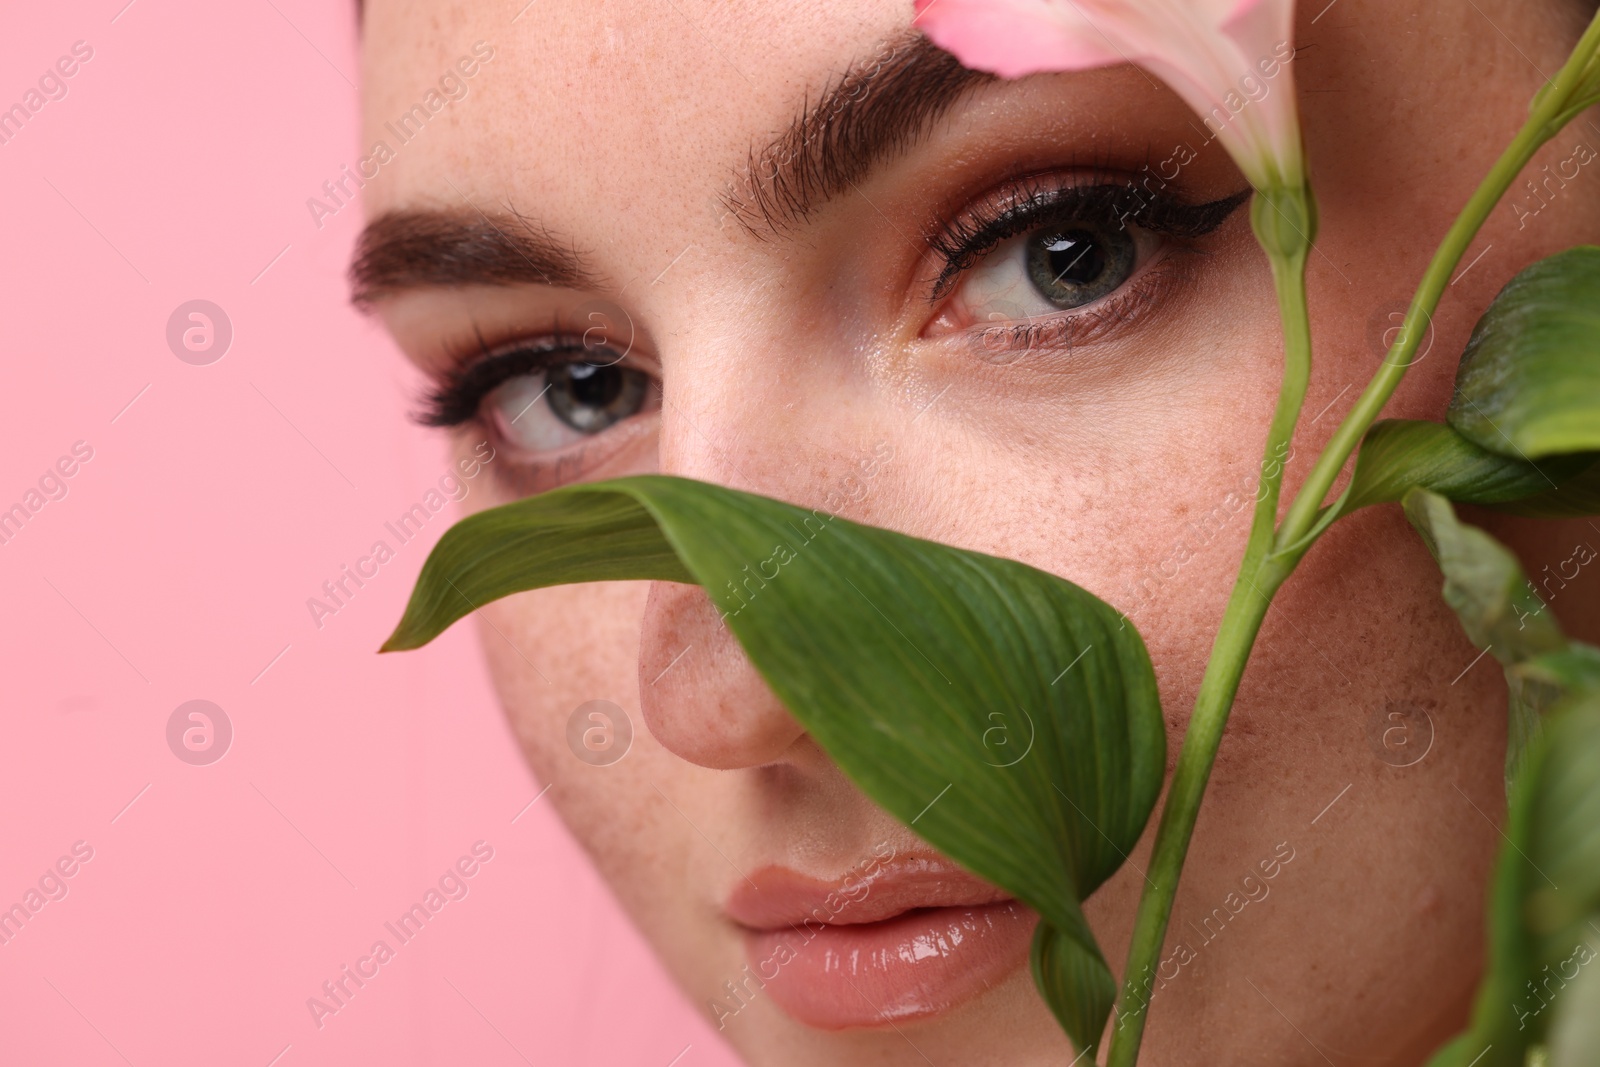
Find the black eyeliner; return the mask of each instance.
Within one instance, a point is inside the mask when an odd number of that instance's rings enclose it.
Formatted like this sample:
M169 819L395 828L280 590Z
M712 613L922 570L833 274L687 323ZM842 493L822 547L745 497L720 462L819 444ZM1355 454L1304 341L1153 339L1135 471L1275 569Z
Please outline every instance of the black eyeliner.
M417 423L432 427L452 427L465 424L476 417L483 400L493 389L511 378L545 370L576 353L586 353L582 337L557 335L521 342L495 354L479 339L481 356L446 372L436 386L423 397L421 409L412 416Z
M1248 189L1216 201L1195 205L1162 192L1141 192L1128 182L1069 185L1034 179L1010 192L1007 205L986 215L979 213L953 220L929 240L930 247L945 261L933 286L933 300L945 296L954 280L1010 237L1056 222L1091 221L1122 228L1132 224L1162 235L1193 239L1214 231L1252 195Z

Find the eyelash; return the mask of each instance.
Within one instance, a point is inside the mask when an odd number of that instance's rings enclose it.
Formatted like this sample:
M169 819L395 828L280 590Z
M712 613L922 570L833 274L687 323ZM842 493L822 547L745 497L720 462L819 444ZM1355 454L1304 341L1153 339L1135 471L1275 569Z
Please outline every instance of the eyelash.
M927 242L942 264L931 285L929 301L935 305L948 296L959 280L1006 241L1056 222L1089 221L1122 228L1132 225L1150 233L1190 242L1219 228L1251 195L1248 189L1217 201L1195 205L1162 190L1140 194L1129 180L1093 181L1033 176L1020 179L997 196L993 195L943 225ZM1137 273L1122 289L1084 308L1016 324L988 326L974 335L987 360L1003 355L1008 363L1019 352L1088 343L1132 319L1153 302L1182 269L1174 259L1164 256Z
M929 239L929 246L944 262L932 287L931 298L936 301L947 295L955 280L1006 240L1057 221L1090 220L1113 226L1135 225L1154 233L1181 239L1195 239L1216 230L1251 195L1249 190L1206 204L1194 205L1163 191L1142 198L1130 183L1086 183L1034 177L1024 178L1006 190L998 205L985 205L956 216Z
M421 408L411 417L425 426L447 428L461 426L478 418L483 400L499 385L521 375L541 372L563 363L574 362L589 351L582 335L562 332L553 323L551 330L492 348L479 333L475 352L468 358L462 358L466 353L452 353L455 359L436 386L422 398Z

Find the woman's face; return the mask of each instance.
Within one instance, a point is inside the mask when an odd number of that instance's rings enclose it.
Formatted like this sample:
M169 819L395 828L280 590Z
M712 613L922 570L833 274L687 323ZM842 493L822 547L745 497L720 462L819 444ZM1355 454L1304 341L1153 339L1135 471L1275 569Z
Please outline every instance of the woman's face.
M437 391L428 411L466 456L490 454L491 504L577 481L657 471L721 483L1039 566L1082 585L1125 612L1148 640L1160 679L1174 757L1242 547L1281 360L1271 281L1240 206L1246 184L1194 114L1134 67L1002 82L964 72L914 34L909 3L714 4L701 0L374 0L365 15L368 230L357 285ZM1025 966L1032 916L950 865L853 787L765 688L698 588L616 583L521 593L479 612L484 646L515 734L551 799L693 1001L752 1064L1066 1063L1072 1057ZM1502 803L1503 682L1457 631L1424 548L1395 509L1376 509L1334 530L1277 600L1233 712L1177 901L1145 1043L1149 1063L1411 1064L1462 1022L1480 964L1483 891ZM1575 35L1581 5L1520 0L1341 0L1301 11L1298 52L1265 91L1298 91L1323 225L1308 276L1318 362L1286 478L1296 485L1373 370L1430 251ZM1440 418L1467 331L1500 285L1531 260L1600 234L1594 176L1583 174L1502 206L1440 307L1433 342L1389 414ZM1087 906L1113 966L1124 956L1150 837ZM584 736L596 699L620 706L635 733L618 763L586 748ZM1531 570L1568 558L1579 533L1550 526L1514 532ZM1580 123L1548 149L1553 174L1595 133Z

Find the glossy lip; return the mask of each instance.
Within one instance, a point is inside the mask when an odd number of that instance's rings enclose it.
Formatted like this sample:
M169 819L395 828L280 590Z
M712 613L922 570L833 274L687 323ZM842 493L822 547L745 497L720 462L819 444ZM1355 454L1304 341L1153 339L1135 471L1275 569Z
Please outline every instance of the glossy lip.
M748 966L746 988L760 989L796 1021L825 1030L879 1026L940 1014L984 992L1025 962L1037 916L1001 890L978 879L937 854L917 853L871 857L841 877L824 881L781 866L762 867L736 886L725 907L726 915L742 928Z

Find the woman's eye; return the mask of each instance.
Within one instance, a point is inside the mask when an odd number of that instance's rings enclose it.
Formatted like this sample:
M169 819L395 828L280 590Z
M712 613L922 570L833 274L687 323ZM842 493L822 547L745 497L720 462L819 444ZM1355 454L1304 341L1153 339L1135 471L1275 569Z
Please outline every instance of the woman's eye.
M1040 227L1002 242L968 272L956 288L942 320L954 328L1033 319L1085 307L1120 290L1157 249L1158 238L1135 227L1085 220L1069 220Z
M542 370L510 377L492 390L485 399L485 411L506 443L531 453L553 451L603 431L644 410L651 404L654 381L646 372L619 363L569 362L555 364Z

